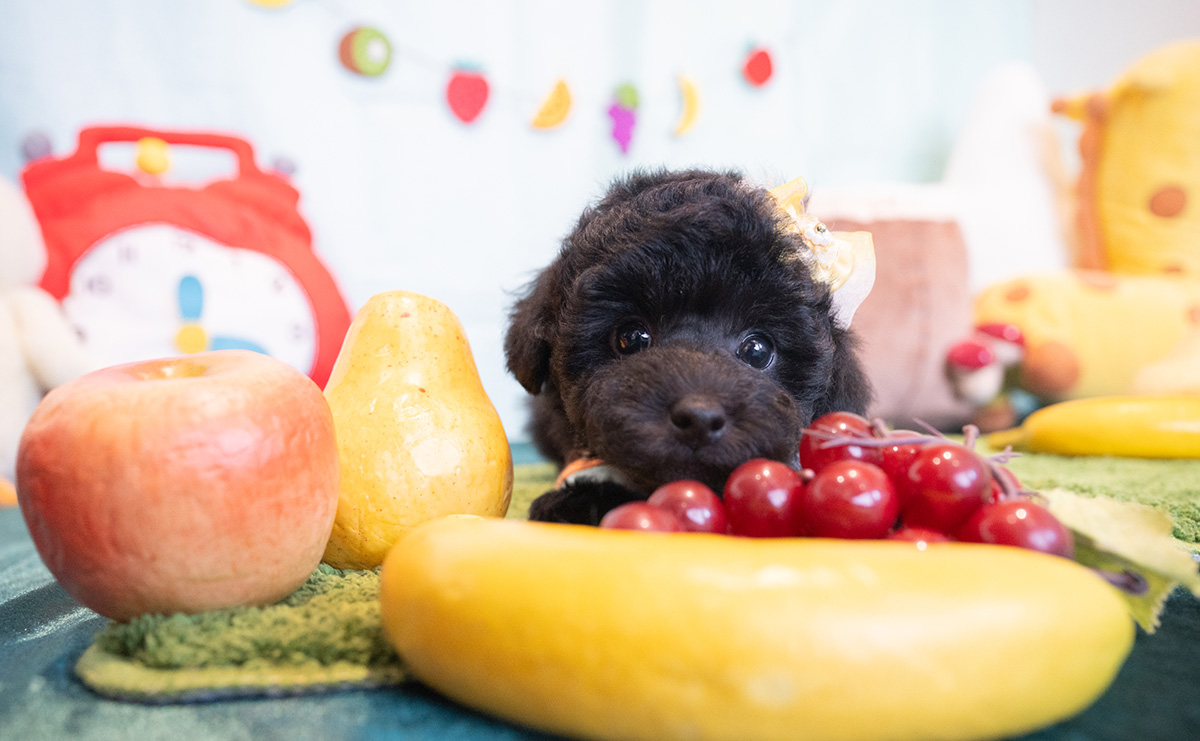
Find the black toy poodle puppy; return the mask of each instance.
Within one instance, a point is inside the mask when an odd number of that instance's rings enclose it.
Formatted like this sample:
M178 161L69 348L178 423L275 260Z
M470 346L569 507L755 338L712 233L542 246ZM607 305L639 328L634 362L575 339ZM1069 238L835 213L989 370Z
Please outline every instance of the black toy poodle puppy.
M608 510L626 501L646 498L656 487L676 479L698 479L720 494L729 472L748 459L764 457L796 465L801 430L816 417L833 410L864 412L870 398L869 384L857 358L853 335L834 320L830 288L814 279L801 253L807 247L770 194L732 172L639 172L615 183L599 202L585 210L554 261L529 285L513 309L505 343L508 369L533 396L531 434L541 453L561 466L583 459L604 461L534 500L530 519L596 524Z

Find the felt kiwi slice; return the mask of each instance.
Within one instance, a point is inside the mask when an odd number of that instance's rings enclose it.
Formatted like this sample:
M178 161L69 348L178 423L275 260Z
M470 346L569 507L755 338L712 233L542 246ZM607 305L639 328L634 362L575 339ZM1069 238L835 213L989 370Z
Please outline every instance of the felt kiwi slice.
M378 29L367 27L360 27L351 31L344 36L339 46L339 58L346 67L352 71L365 76L378 76L384 73L391 62L391 45L387 37Z

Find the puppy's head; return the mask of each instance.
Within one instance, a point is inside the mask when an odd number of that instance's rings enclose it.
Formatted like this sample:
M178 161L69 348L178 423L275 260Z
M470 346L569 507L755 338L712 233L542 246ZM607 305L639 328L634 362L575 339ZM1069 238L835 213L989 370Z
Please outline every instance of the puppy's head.
M863 411L870 393L853 351L851 337L833 321L829 289L813 279L800 255L801 239L788 229L771 195L731 173L691 172L637 174L616 184L598 204L584 212L553 263L541 273L514 309L506 341L508 368L529 392L547 397L554 418L534 421L558 432L562 449L576 449L603 458L645 491L678 478L700 479L718 491L732 468L755 456L793 462L802 428L818 415L837 409Z

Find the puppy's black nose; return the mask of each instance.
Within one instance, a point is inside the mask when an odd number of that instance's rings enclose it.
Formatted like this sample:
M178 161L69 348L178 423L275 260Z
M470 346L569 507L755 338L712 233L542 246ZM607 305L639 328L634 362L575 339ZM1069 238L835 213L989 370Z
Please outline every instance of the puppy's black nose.
M688 446L696 449L716 441L723 434L726 424L726 415L724 407L712 399L702 395L688 395L681 398L672 405L669 416L675 437Z

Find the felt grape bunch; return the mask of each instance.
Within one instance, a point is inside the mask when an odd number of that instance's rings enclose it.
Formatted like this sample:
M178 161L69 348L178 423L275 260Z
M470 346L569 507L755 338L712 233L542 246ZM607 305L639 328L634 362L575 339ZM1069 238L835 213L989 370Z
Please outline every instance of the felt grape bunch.
M1016 477L1001 463L974 451L975 429L967 428L963 443L907 430L893 430L856 414L836 412L819 417L804 432L799 449L800 471L777 461L758 459L747 461L730 474L721 496L694 480L671 482L656 490L646 502L635 502L613 509L601 522L601 527L661 531L694 531L757 537L809 537L906 540L920 543L959 541L1016 546L1069 558L1075 553L1072 534L1031 492L1023 491Z

